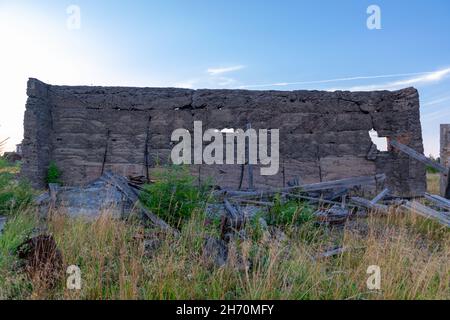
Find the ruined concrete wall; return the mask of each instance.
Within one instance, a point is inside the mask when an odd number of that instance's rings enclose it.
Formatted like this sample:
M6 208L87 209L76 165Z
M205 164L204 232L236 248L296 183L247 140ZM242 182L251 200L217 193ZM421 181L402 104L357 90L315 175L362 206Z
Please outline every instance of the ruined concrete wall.
M442 165L448 168L450 167L450 124L441 124L440 127L440 161ZM441 174L440 183L440 191L442 196L445 196L445 192L447 184L448 178Z
M174 143L170 141L172 130L179 128L185 128L193 132L193 121L202 120L204 129L244 128L248 122L256 129L280 129L280 170L276 176L259 176L259 168L255 169L255 187L282 186L285 182L298 177L305 183L331 180L341 178L386 173L388 186L398 195L417 195L425 190L425 169L422 165L406 156L395 152L375 152L368 131L374 128L380 136L396 138L419 152L423 152L418 93L413 87L393 92L384 91L376 92L265 91L229 90L197 90L165 88L77 87L47 85L31 78L28 84L28 100L25 118L24 159L23 174L37 186L42 186L46 168L50 160L54 160L63 172L63 181L68 184L83 184L98 177L103 167L125 175L146 175L146 164L151 168L158 163L167 163ZM202 165L191 169L203 179L214 177L221 186L236 188L239 183L240 165Z

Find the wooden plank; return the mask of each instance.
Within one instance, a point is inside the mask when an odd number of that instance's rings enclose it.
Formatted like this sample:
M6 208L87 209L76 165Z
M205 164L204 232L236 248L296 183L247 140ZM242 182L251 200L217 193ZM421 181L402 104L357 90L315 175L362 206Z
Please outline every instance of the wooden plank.
M274 203L272 202L259 201L247 199L239 198L233 198L233 202L234 201L242 203L252 204L258 206L266 206L270 207L274 206Z
M344 253L348 249L345 247L341 247L333 249L332 249L322 253L316 256L315 259L319 259L331 257L336 255L340 255Z
M287 193L282 193L282 195L284 195L288 197L306 200L308 200L313 203L339 205L343 204L340 202L328 200L320 198L316 198L307 196L300 195ZM348 203L350 204L346 204L346 206L351 207L361 207L358 205Z
M388 188L385 188L383 191L374 198L373 198L371 202L372 204L376 204L387 196L390 191Z
M309 184L276 189L272 189L259 191L243 191L223 190L222 192L226 194L233 197L260 197L272 195L279 193L288 193L296 190L304 192L309 192L326 190L335 189L350 188L358 186L367 185L373 185L379 182L383 182L386 178L385 174L381 174L374 176L368 176L349 178L331 181Z
M358 186L367 185L373 185L379 182L383 182L386 178L385 174L381 174L374 176L368 176L349 178L331 181L311 184L307 184L293 187L285 188L291 190L300 189L301 191L308 192L325 190L329 189L344 188L350 188Z
M450 218L441 213L430 208L416 201L410 202L412 201L406 201L404 205L402 205L403 208L411 211L428 219L431 219L436 221L443 225L449 227L450 229Z
M376 204L372 203L372 201L362 198L358 197L351 197L351 202L352 202L368 209L377 211L385 213L387 213L390 211L389 210L388 206L379 204Z
M230 202L226 199L224 201L225 208L226 210L229 214L231 219L233 220L237 220L239 216L239 213Z
M432 202L437 206L441 208L446 210L450 210L450 200L444 198L438 195L436 195L425 193L424 196L426 199Z
M442 173L446 175L448 174L448 168L445 167L439 163L428 158L422 154L411 148L393 139L389 141L389 144L398 150L408 155L414 159L434 168Z
M166 223L166 222L151 212L141 204L138 194L128 185L127 179L121 176L115 174L107 170L100 179L116 187L125 196L129 199L129 201L136 205L143 215L145 215L154 225L159 227L162 229L167 230L171 232L175 235L179 235L179 232Z

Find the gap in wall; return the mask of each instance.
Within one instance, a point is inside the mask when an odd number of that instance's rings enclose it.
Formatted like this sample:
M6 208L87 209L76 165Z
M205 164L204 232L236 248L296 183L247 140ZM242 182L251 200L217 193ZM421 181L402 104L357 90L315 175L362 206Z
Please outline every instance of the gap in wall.
M385 137L379 137L378 133L376 130L372 129L369 131L369 135L372 141L372 143L376 145L379 152L387 152L388 150L388 145L387 138Z

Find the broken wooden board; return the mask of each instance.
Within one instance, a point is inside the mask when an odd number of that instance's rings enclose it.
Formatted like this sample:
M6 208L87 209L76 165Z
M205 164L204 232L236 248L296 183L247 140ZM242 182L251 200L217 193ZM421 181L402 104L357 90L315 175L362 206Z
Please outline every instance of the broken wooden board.
M343 254L348 249L345 247L340 247L329 250L317 255L314 260L323 259L321 258L326 258L334 256Z
M390 211L389 210L388 206L380 204L376 204L372 203L372 201L359 197L351 197L351 202L352 202L367 209L373 210L379 212L387 213Z
M344 208L340 205L335 205L325 210L319 210L317 211L313 214L316 218L319 223L328 225L329 224L335 225L338 224L342 224L346 222L349 218L351 216L351 212L348 208Z
M387 188L386 188L374 198L372 199L371 203L375 205L376 204L380 201L382 200L389 194L390 190Z
M351 188L359 186L368 185L375 185L384 181L386 178L385 174L379 174L375 176L366 176L350 178L343 179L302 185L283 188L267 190L263 191L239 191L227 190L221 191L229 196L234 197L257 197L270 196L279 193L288 193L292 191L296 191L309 192L336 189Z
M446 175L448 174L448 168L445 167L439 163L428 158L422 154L411 148L393 139L389 141L390 145L400 151L408 155L414 159L434 168L440 172Z
M342 203L335 201L328 200L320 198L311 197L302 195L287 193L282 193L282 195L287 197L290 198L294 198L303 200L307 200L311 203L324 204L341 205ZM346 204L346 206L353 207L359 207L358 205L352 204Z
M436 221L445 226L450 227L450 217L449 217L442 213L434 210L416 201L406 201L402 206L402 208L409 210L428 219L431 219Z
M130 187L126 178L115 174L107 170L101 177L100 179L116 187L126 197L139 208L139 209L144 216L149 219L152 224L161 228L162 229L170 231L174 234L178 234L179 232L170 226L163 220L158 217L142 205L139 199L138 192L134 190Z
M436 206L441 208L445 210L450 210L450 200L444 198L438 195L436 195L425 193L424 195L425 199L429 200L429 201L434 203Z
M233 198L233 201L241 203L253 205L258 206L269 207L273 207L275 204L272 202L260 201L247 199L237 198Z

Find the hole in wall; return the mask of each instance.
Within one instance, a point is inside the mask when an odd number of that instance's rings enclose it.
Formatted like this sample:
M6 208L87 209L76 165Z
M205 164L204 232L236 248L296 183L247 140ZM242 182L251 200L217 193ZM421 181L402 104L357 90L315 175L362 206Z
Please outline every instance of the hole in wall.
M379 151L383 152L387 152L388 150L388 142L386 137L381 137L379 136L377 131L373 129L372 128L369 132L369 135L372 141L372 143L376 145L378 150Z
M231 128L225 128L221 130L215 129L214 130L215 132L219 132L224 134L229 133L234 133L235 131L235 129Z
M220 131L223 133L234 133L235 131L235 129L231 128L225 128Z

